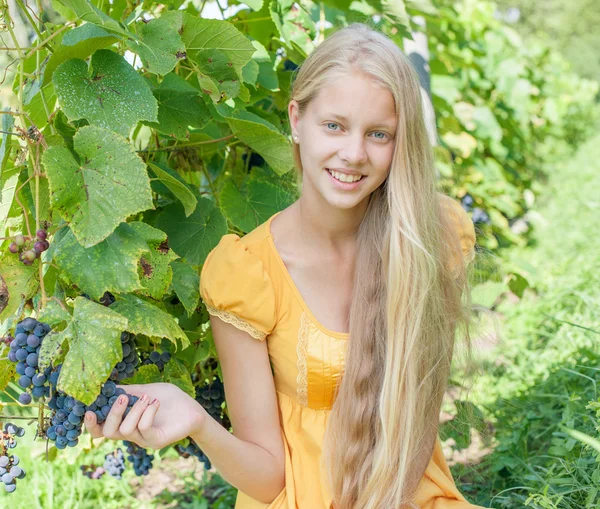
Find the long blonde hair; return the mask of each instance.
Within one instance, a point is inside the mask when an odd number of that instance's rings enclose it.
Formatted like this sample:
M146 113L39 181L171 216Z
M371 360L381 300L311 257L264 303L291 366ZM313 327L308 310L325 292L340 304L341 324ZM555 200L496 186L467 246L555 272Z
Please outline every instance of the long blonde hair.
M299 104L300 115L321 89L336 77L358 71L385 86L394 97L397 119L396 143L388 178L371 194L366 212L358 231L354 283L349 320L349 338L344 373L328 420L322 456L334 507L338 509L394 509L413 506L418 485L431 458L437 435L442 401L450 373L456 331L459 325L468 346L470 298L465 264L450 265L461 249L458 235L452 235L452 225L437 194L433 154L425 126L418 80L410 62L397 45L384 35L362 23L354 23L329 35L297 69L290 94ZM300 180L303 172L298 146L294 143L294 155Z

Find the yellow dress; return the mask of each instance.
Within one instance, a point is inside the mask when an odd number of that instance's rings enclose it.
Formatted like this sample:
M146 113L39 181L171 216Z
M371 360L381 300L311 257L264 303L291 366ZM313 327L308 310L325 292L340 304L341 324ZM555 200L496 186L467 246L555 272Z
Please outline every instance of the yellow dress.
M319 323L303 300L275 247L269 225L278 212L242 238L234 234L224 235L217 246L209 253L201 272L200 291L209 313L249 333L258 340L266 340L273 370L285 451L285 487L271 504L260 503L239 491L234 509L330 509L331 501L320 467L321 448L328 416L333 404L333 394L342 374L348 334L330 330ZM458 491L444 457L438 437L432 458L420 483L416 503L423 509L474 509ZM467 260L472 259L475 240L473 223L457 202L447 197L448 211L453 213L454 221L460 234L462 250Z

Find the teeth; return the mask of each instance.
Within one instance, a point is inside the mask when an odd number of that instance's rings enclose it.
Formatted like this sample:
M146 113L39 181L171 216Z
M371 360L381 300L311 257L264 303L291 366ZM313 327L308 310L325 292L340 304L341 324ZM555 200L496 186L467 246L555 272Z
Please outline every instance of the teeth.
M331 175L338 180L342 181L343 182L355 182L361 179L363 177L359 175L355 176L352 176L348 175L332 170L328 170Z

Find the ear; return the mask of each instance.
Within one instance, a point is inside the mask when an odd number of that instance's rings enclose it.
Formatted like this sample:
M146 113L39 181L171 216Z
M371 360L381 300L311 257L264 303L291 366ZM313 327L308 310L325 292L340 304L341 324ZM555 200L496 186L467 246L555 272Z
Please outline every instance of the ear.
M292 133L298 133L299 111L299 106L297 100L291 100L288 105L288 112Z

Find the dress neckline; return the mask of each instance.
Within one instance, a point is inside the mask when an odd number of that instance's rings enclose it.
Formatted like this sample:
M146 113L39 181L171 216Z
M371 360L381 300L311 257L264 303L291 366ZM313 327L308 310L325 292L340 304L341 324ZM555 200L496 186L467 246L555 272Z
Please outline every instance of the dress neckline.
M300 304L315 326L327 335L330 336L341 339L348 339L350 333L339 332L329 329L322 324L315 316L307 305L291 276L280 255L274 242L273 236L271 232L271 222L281 211L274 213L266 222L267 239L275 257L289 285Z

